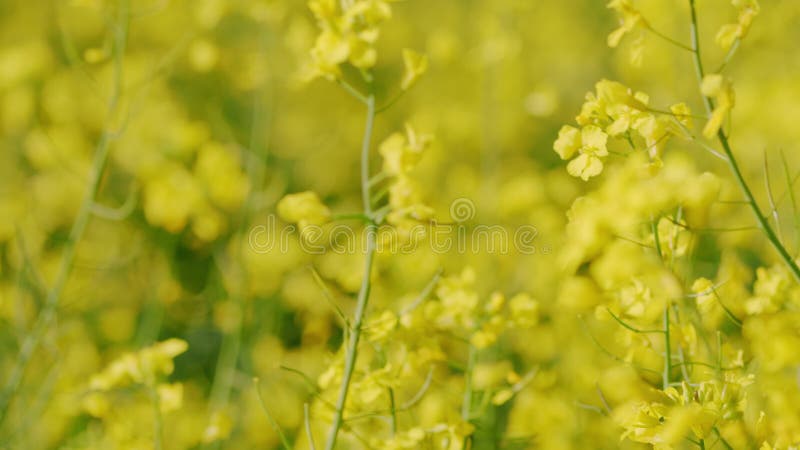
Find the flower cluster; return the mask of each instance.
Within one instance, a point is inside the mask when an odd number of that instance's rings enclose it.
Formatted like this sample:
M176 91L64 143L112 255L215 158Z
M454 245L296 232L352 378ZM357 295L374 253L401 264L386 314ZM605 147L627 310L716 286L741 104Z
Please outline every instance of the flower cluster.
M182 401L183 389L180 383L164 383L159 381L162 377L170 375L174 369L173 359L187 350L188 345L185 341L178 339L170 339L158 343L134 353L128 353L121 356L108 365L103 371L91 377L88 388L89 392L84 399L83 404L87 412L95 417L101 418L107 416L112 410L112 404L110 396L113 391L131 386L143 386L154 391L161 412L168 412L180 408Z
M340 65L347 62L359 69L368 69L373 67L378 59L375 45L380 33L379 25L391 17L391 9L390 2L385 0L360 0L340 2L336 0L314 0L309 2L309 6L317 20L321 32L317 38L311 53L314 64L314 75L334 79L341 77Z
M641 92L635 92L616 81L602 80L596 84L596 91L587 93L582 109L576 120L581 129L568 125L562 127L553 148L563 160L572 159L566 168L571 175L587 180L600 174L604 167L603 162L609 153L607 147L609 137L627 140L629 144L635 148L643 147L653 163L659 164L662 151L669 137L682 134L678 124L668 117L656 115L648 106L649 97ZM672 106L675 116L682 119L690 114L687 106L681 103Z
M413 227L417 223L430 220L433 215L433 210L422 202L422 196L417 183L412 175L412 171L417 165L423 153L430 143L431 139L429 135L415 133L417 132L407 123L405 133L393 133L382 142L379 147L379 152L383 159L382 174L389 177L388 195L389 199L389 211L386 218L389 223L401 229Z
M716 34L715 39L718 45L727 51L736 42L745 37L749 30L754 19L760 13L760 6L758 0L732 0L732 4L738 11L738 18L737 22L723 25Z

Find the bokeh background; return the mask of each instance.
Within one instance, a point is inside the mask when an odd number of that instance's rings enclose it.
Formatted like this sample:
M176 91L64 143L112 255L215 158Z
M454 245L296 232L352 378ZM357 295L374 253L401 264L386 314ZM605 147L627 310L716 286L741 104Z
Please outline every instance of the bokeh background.
M300 250L293 235L289 251L256 252L248 240L253 227L265 224L283 194L314 189L335 213L359 210L358 153L363 125L363 107L335 84L320 79L306 83L302 73L318 30L306 3L299 0L131 0L126 54L114 55L115 2L100 0L3 0L0 7L0 376L5 384L52 285L82 201L94 155L104 133L111 135L108 164L100 179L96 207L81 241L54 320L29 364L0 431L0 447L12 449L87 448L152 449L152 409L145 396L131 391L114 402L117 413L98 419L85 411L87 380L120 355L174 336L189 342L169 379L183 384L182 408L164 414L164 448L278 448L280 443L259 404L252 379L256 377L270 411L298 448L308 448L302 434L303 404L311 397L305 378L280 366L295 368L315 381L342 342L341 325L315 278L315 270L340 308L351 314L362 275L362 255L310 255ZM702 110L689 54L647 33L635 47L629 38L617 50L607 48L605 36L616 27L616 17L598 0L410 0L393 4L393 18L382 26L375 76L379 103L394 96L403 70L402 47L428 54L430 68L413 89L377 119L374 144L408 123L435 138L415 174L438 218L446 219L454 199L469 198L475 206L474 224L534 225L540 250L534 254L473 252L440 254L424 247L409 255L380 254L375 274L374 308L398 305L417 294L440 268L448 275L472 266L479 292L528 292L541 303L539 325L506 341L485 363L485 386L496 383L496 371L538 366L538 376L514 401L494 410L481 433L525 437L501 442L501 448L634 448L608 418L580 405L597 403L597 384L620 387L627 379L585 333L584 299L564 298L559 262L568 210L573 200L594 185L569 176L551 146L562 124L572 122L586 92L604 77L649 93L655 106L685 101L696 111ZM800 3L793 1L766 0L748 38L727 71L736 84L737 106L731 120L736 149L749 177L761 177L765 150L775 159L783 149L792 168L800 167L797 144L800 140ZM736 246L749 268L770 263L771 253L747 231L707 235L696 271L711 274L722 246ZM636 4L655 28L688 44L689 11L685 1L644 0ZM698 0L702 34L709 37L736 15L727 1ZM420 420L437 417L450 397L447 375L437 376L420 407ZM725 175L725 166L697 147L676 139L667 150L690 157L699 168ZM721 204L712 214L712 222L730 227L753 225L746 209ZM116 63L121 66L120 99L109 111ZM710 43L705 50L710 67L724 56ZM593 329L601 341L613 331L607 322ZM452 359L464 359L463 349L452 348ZM722 191L737 196L732 182Z

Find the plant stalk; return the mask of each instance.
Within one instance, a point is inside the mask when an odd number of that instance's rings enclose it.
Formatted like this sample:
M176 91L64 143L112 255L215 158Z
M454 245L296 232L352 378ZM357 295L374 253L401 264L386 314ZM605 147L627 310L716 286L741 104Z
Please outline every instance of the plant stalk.
M781 242L758 205L752 192L743 175L734 155L727 137L721 128L717 133L717 137L726 155L729 167L737 182L760 227L769 241L791 272L796 282L800 284L800 268ZM698 83L701 83L705 75L702 62L699 40L695 0L689 0L691 15L691 37L693 52L693 57ZM714 106L713 100L701 94L708 116L712 113Z
M350 337L346 344L345 363L342 381L332 423L330 427L326 443L325 450L333 450L342 424L344 411L352 377L355 368L362 324L368 304L371 287L370 277L376 249L376 237L377 228L375 223L373 219L366 226L366 243L363 279L358 293L356 309ZM376 111L374 94L370 94L366 99L367 108L365 129L362 142L361 155L361 189L363 209L366 216L372 218L372 209L370 199L370 176L369 161L370 145Z
M70 231L68 239L64 245L58 271L52 287L48 292L47 297L30 333L25 337L17 359L9 377L0 395L0 426L6 417L12 401L20 387L29 362L55 318L62 294L73 268L77 246L83 236L91 216L95 199L98 192L101 178L106 166L111 143L117 136L111 129L110 125L117 110L122 92L122 59L127 41L128 23L128 0L120 0L118 8L118 18L114 32L114 71L110 98L108 104L106 126L96 146L92 165L89 172L87 186L79 209Z

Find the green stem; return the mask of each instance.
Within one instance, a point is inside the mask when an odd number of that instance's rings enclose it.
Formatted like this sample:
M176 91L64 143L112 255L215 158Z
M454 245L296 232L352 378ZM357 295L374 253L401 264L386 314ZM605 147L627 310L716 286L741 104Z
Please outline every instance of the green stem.
M101 177L105 169L111 143L116 136L109 128L117 109L122 91L122 59L127 41L128 23L128 0L120 0L118 12L118 22L114 31L114 43L115 49L114 70L111 95L108 103L106 127L96 147L92 166L88 175L88 181L85 193L68 238L64 246L57 274L53 285L47 296L44 306L38 315L31 332L25 337L17 359L9 377L0 395L0 424L2 424L7 415L10 405L20 386L29 362L55 318L62 294L72 270L77 246L83 236L91 215L95 198L99 189Z
M715 433L719 440L726 449L727 450L733 450L733 448L724 438L718 428L718 427L714 426L712 429L714 433Z
M470 419L472 396L472 374L475 363L477 350L474 346L470 345L469 350L467 366L465 372L465 389L463 397L461 415L463 421L469 421Z
M313 434L311 428L310 419L309 404L305 402L304 407L304 417L305 429L307 437L309 444L310 450L316 450L316 446L314 440Z
M671 363L671 353L670 330L670 313L669 315L670 304L665 305L663 324L664 324L665 348L664 352L665 363L662 378L663 389L667 389L669 387Z
M725 69L730 61L733 57L737 51L740 45L741 39L737 38L732 45L726 54L720 66L715 73L722 73Z
M363 319L367 308L371 287L370 277L376 248L376 224L372 222L366 225L365 233L367 233L366 252L362 282L358 294L355 315L350 337L347 343L343 376L336 407L324 450L333 450L342 424L343 415L351 380L356 364L358 347ZM372 217L372 211L370 199L369 151L375 115L375 96L371 93L366 100L367 109L365 130L362 143L361 156L361 189L363 209L367 217Z
M387 389L390 402L390 422L391 436L394 437L397 431L397 420L396 405L394 391L391 387Z
M280 426L269 410L264 400L260 387L260 380L257 378L253 378L253 383L259 403L269 423L269 424L278 436L284 450L292 450L292 447L288 439L282 430Z
M393 106L396 102L402 98L407 91L405 90L401 90L401 92L396 95L384 105L376 109L376 114L379 114L387 110Z
M735 178L761 229L780 257L790 270L796 282L800 283L800 268L780 241L758 205L752 192L746 181L736 160L728 140L722 129L717 132L717 137L726 155L729 167ZM701 83L705 75L702 63L699 41L695 0L689 0L691 15L691 35L693 51L693 58L698 82ZM706 111L710 115L714 108L713 99L702 96Z
M157 389L153 380L147 388L149 393L154 411L153 432L154 433L153 440L154 450L163 450L163 422L161 413L160 398Z
M658 37L684 50L691 52L694 49L681 43L660 32L648 25L647 28L648 30Z

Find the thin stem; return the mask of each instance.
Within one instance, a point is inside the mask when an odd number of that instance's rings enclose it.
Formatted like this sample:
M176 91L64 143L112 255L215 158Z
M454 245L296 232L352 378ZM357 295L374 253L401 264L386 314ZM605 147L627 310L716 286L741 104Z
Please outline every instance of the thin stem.
M715 433L719 440L727 450L733 450L733 448L724 438L718 428L718 427L714 426L711 430Z
M724 311L728 317L734 324L740 328L743 326L742 321L737 317L733 313L722 301L715 288L712 287L713 293L718 303Z
M690 47L658 31L652 27L648 25L647 28L648 30L658 37L684 50L691 52L694 50Z
M341 86L351 95L358 100L363 103L367 103L368 98L357 89L350 84L345 81L341 79L337 79L337 83Z
M412 303L405 307L401 310L400 315L404 315L410 313L416 309L430 294L433 290L437 283L440 278L443 271L442 269L438 269L430 281L426 285L417 297Z
M151 384L148 389L154 411L153 433L154 432L153 440L154 450L163 450L163 422L161 413L160 398L156 387Z
M388 393L390 404L390 426L391 436L394 437L397 431L397 419L395 398L394 391L390 386L388 389Z
M376 114L379 114L387 110L392 106L400 99L402 98L407 91L408 90L402 90L401 92L396 95L390 100L385 104L380 107L376 109Z
M253 378L253 382L259 403L270 425L278 436L282 445L285 450L292 450L292 447L289 442L288 439L267 407L262 395L258 378Z
M781 232L779 212L776 205L773 195L769 173L768 156L766 151L764 151L764 177L765 185L768 201L770 206L771 214L775 223L775 227L779 241L783 242L782 232Z
M664 336L665 350L664 355L665 361L663 373L662 375L663 389L667 389L669 386L671 363L671 353L670 330L670 316L669 312L670 308L669 304L666 304L664 312L664 317L663 321L664 327Z
M657 219L651 219L651 230L653 234L655 247L660 260L663 260L663 253L661 248L659 235L657 223Z
M350 337L347 343L343 376L336 407L324 450L333 450L340 430L350 384L355 367L363 319L367 308L371 287L370 277L376 248L376 224L372 222L366 225L367 240L363 276L357 299L356 310ZM361 190L364 212L368 217L372 217L372 209L370 201L370 188L369 153L375 115L375 96L371 94L366 100L367 109L365 130L362 143L361 154Z
M341 309L336 303L330 291L322 278L312 264L308 266L308 267L316 284L319 286L325 298L334 310L339 318L342 320L342 323L345 328L349 328L349 320Z
M647 372L658 375L658 371L634 364L618 356L603 346L600 342L592 333L589 329L588 325L582 316L578 315L579 319L583 325L583 329L594 345L603 353L612 359L623 364L626 364L638 370Z
M105 128L96 147L85 193L68 238L64 246L57 274L53 285L47 296L44 306L38 315L31 332L26 336L17 359L9 377L0 395L0 426L7 415L9 407L20 386L29 362L56 316L57 309L74 263L77 245L81 241L90 218L102 175L105 169L111 143L115 137L110 129L114 117L117 110L122 92L122 60L127 41L128 25L128 0L119 0L117 24L114 29L114 60L112 86L107 108Z
M780 241L759 207L751 190L744 178L726 136L721 129L717 133L717 137L728 159L728 164L758 223L767 238L791 272L796 282L800 283L800 268ZM703 80L704 74L699 43L697 20L695 5L695 0L689 0L691 15L691 33L695 68L699 84ZM713 99L702 96L707 113L710 115L714 108Z
M644 330L636 328L628 324L612 312L610 308L606 307L607 312L621 325L625 328L631 331L638 333L646 334L651 333L663 333L663 330Z
M472 392L472 373L475 363L477 350L474 346L470 345L469 350L467 366L465 372L465 390L463 396L461 416L463 421L469 421L471 412Z
M370 146L375 117L376 113L375 108L375 99L374 95L370 95L366 101L367 109L365 130L362 142L361 155L361 184L362 204L364 212L367 216L371 216L372 212L370 193L370 166L369 162L370 154Z
M741 41L739 38L736 38L732 45L726 54L721 64L717 69L716 73L722 73L737 51L739 49Z
M348 220L357 220L365 222L371 221L371 219L366 215L362 213L346 213L342 214L336 214L332 216L333 221Z
M310 419L309 404L305 402L304 407L304 415L305 429L309 443L310 449L312 450L316 450L316 448L312 432L310 423Z
M405 411L417 404L428 390L431 384L433 377L433 367L431 367L428 372L422 386L414 396L403 404L401 406L399 409L401 411Z

